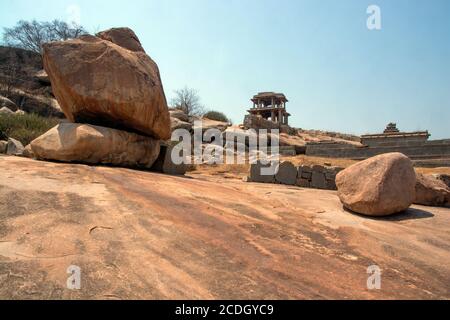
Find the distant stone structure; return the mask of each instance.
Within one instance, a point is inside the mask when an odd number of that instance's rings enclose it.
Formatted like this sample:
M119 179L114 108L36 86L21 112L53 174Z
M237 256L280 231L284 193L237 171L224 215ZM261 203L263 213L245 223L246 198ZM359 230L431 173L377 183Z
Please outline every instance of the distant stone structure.
M361 144L359 145L337 142L311 142L306 145L306 155L314 156L340 158L345 158L361 160L384 153L395 152L400 152L406 155L414 161L416 165L427 166L431 167L436 166L450 166L450 139L434 140L429 140L430 135L428 131L402 132L398 129L395 123L389 123L383 133L363 135L360 139Z
M430 135L428 131L404 132L400 132L397 128L396 123L389 123L386 128L382 134L373 134L365 135L361 136L361 143L366 146L372 147L379 146L405 146L412 145L423 144L429 139Z
M251 99L253 103L253 107L249 110L247 115L244 120L244 127L247 129L279 129L283 132L288 133L291 129L289 126L289 117L291 116L286 109L286 104L288 100L284 94L272 92L260 92Z

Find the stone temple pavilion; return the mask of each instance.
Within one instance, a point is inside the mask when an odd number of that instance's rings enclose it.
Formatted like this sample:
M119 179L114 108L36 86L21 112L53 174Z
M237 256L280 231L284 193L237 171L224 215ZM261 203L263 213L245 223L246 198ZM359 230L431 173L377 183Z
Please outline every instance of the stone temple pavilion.
M260 92L251 99L253 103L253 107L247 112L253 116L262 117L263 119L268 120L280 125L289 125L289 117L291 116L286 110L286 104L288 100L285 95L281 93L267 92Z

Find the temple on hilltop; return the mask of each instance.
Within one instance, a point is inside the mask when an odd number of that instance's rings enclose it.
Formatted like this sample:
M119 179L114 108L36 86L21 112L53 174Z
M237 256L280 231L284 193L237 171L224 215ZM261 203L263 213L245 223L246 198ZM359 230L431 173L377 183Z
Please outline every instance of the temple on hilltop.
M429 139L430 135L428 131L402 132L398 129L396 123L389 123L383 133L375 134L370 134L361 136L361 143L366 146L398 146L407 145L411 146L424 143Z
M345 158L357 160L366 159L381 154L393 152L401 152L410 158L416 166L433 167L441 166L450 167L450 139L429 140L431 134L427 131L404 132L398 129L396 123L389 123L383 133L361 135L359 144L349 143L341 141L330 141L308 142L306 146L306 155L310 156L340 158Z
M250 115L263 118L264 119L280 125L289 125L289 117L291 116L286 110L286 104L288 100L285 95L281 93L267 92L260 92L251 99L253 103L253 108L247 111Z

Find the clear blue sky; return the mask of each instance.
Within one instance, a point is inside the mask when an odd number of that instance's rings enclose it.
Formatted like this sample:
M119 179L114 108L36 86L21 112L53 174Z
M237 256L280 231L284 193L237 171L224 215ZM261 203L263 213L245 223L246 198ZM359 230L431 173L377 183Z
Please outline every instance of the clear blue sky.
M397 122L400 129L408 131L429 129L434 139L450 137L450 0L304 0L276 1L254 0L205 0L153 1L39 0L0 0L0 27L11 27L20 19L52 20L68 18L67 8L72 5L79 6L81 23L92 33L112 27L127 26L135 30L147 52L159 65L168 100L173 96L173 91L186 85L199 91L202 101L207 107L225 112L236 123L241 123L252 95L260 91L279 91L285 93L290 101L288 108L292 115L291 122L294 126L312 129L322 129L359 134L380 132L389 121ZM382 27L381 31L369 31L366 26L366 9L371 3L381 7Z

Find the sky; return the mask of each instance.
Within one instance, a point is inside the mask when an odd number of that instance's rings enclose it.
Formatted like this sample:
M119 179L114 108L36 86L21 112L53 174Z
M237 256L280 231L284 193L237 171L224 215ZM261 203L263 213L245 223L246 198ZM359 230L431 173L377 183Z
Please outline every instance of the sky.
M401 131L429 130L433 139L450 138L450 0L201 0L131 0L127 1L81 0L0 0L0 28L14 26L18 20L33 20L46 21L55 19L77 21L92 33L115 27L130 27L135 31L147 52L158 64L168 101L174 96L173 91L186 86L197 90L206 108L224 112L237 124L242 122L247 110L252 106L250 100L254 94L263 91L283 92L289 100L287 107L291 114L290 125L301 128L326 130L355 134L376 133L383 131L388 122L396 122ZM371 5L379 6L381 15L381 30L369 30L367 8Z

